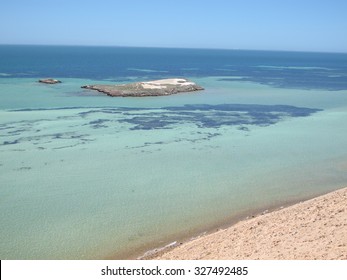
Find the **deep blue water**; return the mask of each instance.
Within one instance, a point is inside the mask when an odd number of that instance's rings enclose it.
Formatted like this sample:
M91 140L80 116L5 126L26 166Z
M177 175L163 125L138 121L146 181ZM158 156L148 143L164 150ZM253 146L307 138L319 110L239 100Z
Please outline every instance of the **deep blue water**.
M347 54L341 53L320 53L265 51L221 50L196 49L144 48L116 47L88 47L66 46L0 46L0 77L47 77L101 79L112 79L116 81L127 81L129 76L141 77L151 79L178 76L200 77L223 76L222 80L228 81L228 76L240 76L243 81L251 81L276 87L287 88L338 90L347 89Z

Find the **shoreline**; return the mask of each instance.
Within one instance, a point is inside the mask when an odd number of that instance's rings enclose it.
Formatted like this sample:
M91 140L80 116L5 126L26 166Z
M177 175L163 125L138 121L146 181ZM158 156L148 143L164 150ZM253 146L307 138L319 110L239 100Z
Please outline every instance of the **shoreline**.
M106 255L103 259L110 260L148 260L153 259L158 256L181 245L197 239L231 227L240 222L254 218L259 216L286 208L302 202L331 192L340 189L336 188L329 191L324 191L317 194L312 194L304 196L305 197L300 196L283 201L270 204L265 205L267 206L258 207L242 211L234 215L214 223L207 225L204 227L190 230L188 234L187 232L177 234L173 234L166 238L162 241L156 244L151 243L143 246L120 252L119 253Z
M218 228L182 241L176 241L161 247L148 250L142 255L137 254L137 259L182 260L213 259L329 259L347 259L347 186L309 199L288 203L279 207L273 207L254 215L230 222L226 228Z

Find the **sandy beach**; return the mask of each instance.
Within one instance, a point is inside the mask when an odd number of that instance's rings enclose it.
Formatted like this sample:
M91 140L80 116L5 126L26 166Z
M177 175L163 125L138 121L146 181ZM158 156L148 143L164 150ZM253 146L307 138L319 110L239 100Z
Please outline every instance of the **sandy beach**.
M226 259L296 260L310 259L330 260L347 259L347 187L279 210L242 221L230 227L182 244L170 250L156 256L155 259L173 260Z

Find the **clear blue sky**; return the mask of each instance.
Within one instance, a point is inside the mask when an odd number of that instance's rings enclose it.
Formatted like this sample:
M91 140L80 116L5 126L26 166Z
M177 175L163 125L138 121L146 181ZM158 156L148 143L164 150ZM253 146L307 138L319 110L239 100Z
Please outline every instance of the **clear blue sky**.
M43 44L66 45L99 45L212 48L315 51L347 52L347 0L341 0L171 0L60 0L1 0L0 7L0 44Z

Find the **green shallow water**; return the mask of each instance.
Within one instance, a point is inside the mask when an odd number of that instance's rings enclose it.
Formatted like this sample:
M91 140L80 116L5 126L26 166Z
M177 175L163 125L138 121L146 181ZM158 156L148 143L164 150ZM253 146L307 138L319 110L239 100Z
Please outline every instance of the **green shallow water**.
M111 98L80 90L79 85L96 83L90 80L68 79L62 84L51 86L39 85L32 79L2 79L0 122L0 224L0 258L5 259L98 259L129 256L157 246L163 246L178 239L195 235L246 214L314 196L345 186L347 181L347 153L345 149L347 114L347 91L328 91L281 89L248 82L222 82L212 77L193 79L206 88L204 92L152 98ZM212 106L220 104L262 104L263 121L259 123L260 115L253 116L253 105L249 109ZM321 109L304 116L295 115L290 108L271 107L280 104L308 108ZM209 107L185 108L186 104L209 104ZM28 108L35 110L17 110Z

